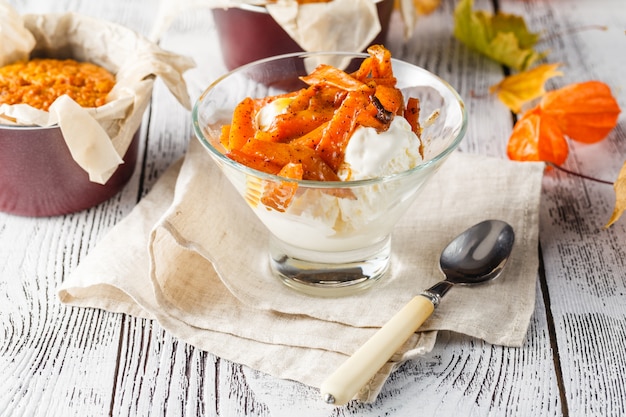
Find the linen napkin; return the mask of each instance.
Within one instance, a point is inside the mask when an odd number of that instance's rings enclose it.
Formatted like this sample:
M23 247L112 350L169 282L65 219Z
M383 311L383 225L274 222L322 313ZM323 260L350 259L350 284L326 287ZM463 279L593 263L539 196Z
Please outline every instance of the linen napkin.
M444 277L438 269L439 254L448 241L473 224L488 218L498 218L509 222L515 229L517 240L510 260L501 278L477 288L456 287L448 293L433 315L355 397L366 402L374 401L388 376L402 363L432 349L438 330L450 330L483 339L490 343L517 347L523 342L534 307L537 269L538 212L543 163L521 163L462 153L454 153L425 187L417 200L395 229L392 238L392 268L388 275L372 288L357 295L338 298L317 298L298 293L286 287L268 273L267 232L196 141L192 140L184 160L173 165L129 215L111 230L59 288L61 302L76 306L92 307L154 319L175 336L186 342L224 358L282 378L291 379L316 387L412 297Z

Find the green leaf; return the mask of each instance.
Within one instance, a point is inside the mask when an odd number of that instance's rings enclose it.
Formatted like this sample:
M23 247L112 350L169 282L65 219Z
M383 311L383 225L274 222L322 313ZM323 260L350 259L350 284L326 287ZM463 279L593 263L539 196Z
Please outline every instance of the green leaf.
M515 15L501 13L493 14L483 11L473 11L473 0L461 0L454 11L455 23L454 34L456 38L472 49L502 64L518 70L524 70L528 68L535 62L546 55L539 53L532 49L539 39L539 34L529 32L523 18Z

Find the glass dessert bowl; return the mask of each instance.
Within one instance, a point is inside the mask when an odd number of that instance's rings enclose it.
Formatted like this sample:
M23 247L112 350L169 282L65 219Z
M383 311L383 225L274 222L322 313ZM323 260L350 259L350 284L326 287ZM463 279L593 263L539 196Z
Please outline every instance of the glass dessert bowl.
M272 273L290 287L313 295L330 296L349 294L369 287L386 273L391 259L391 236L394 227L419 194L420 189L458 146L466 131L467 117L463 101L452 87L432 73L406 62L390 59L395 86L402 94L402 99L419 98L417 107L419 138L411 131L411 124L403 117L395 116L382 131L365 134L353 132L345 150L345 162L333 165L333 173L317 175L325 180L307 178L307 158L295 157L297 165L304 165L304 175L294 176L264 168L281 158L253 155L257 165L248 163L228 146L228 132L236 131L233 115L243 100L280 96L269 113L271 117L286 113L294 96L284 94L304 90L311 85L312 80L302 81L326 63L348 74L357 74L372 57L361 53L295 53L256 61L228 73L209 86L195 104L192 115L196 136L226 177L269 231L269 262ZM261 125L267 116L258 116L253 123ZM405 103L400 104L401 109L416 108ZM248 143L257 142L261 149L267 144L249 139ZM320 148L318 142L309 147Z

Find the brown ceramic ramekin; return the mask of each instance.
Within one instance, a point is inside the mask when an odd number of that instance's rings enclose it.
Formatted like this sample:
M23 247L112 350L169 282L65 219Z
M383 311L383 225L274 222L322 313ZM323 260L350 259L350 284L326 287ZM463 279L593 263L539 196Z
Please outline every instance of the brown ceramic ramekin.
M117 81L125 86L124 92L113 96L98 115L97 121L110 139L116 151L123 153L123 163L117 166L110 178L93 166L94 174L102 174L106 181L104 185L90 180L88 172L77 163L66 143L80 141L80 137L65 137L59 126L43 127L35 125L43 116L31 120L31 114L16 108L3 108L3 117L0 123L0 211L21 216L42 217L62 215L87 209L108 200L121 190L133 174L137 159L141 118L150 100L155 73L143 69L138 73L132 72L138 54L144 54L147 59L160 51L156 46L132 30L110 22L72 13L38 15L29 13L23 16L23 27L32 34L35 41L34 46L29 52L28 58L45 58L68 59L96 64L114 73ZM99 138L85 126L82 139L88 142ZM162 62L169 67L175 58L164 53ZM92 151L85 150L91 162L99 156ZM20 119L20 125L13 125L7 120ZM174 64L170 69L179 71Z
M225 65L230 70L259 59L289 53L302 51L302 49L284 30L272 17L263 6L244 5L225 9L217 8L213 9L213 14ZM383 0L377 3L378 14L381 25L381 31L371 44L385 44L389 27L390 18L394 7L394 0Z
M124 163L119 166L111 178L103 186L90 181L87 173L72 158L59 127L18 126L0 125L0 211L18 215L39 217L60 215L80 211L96 205L112 197L126 184L134 171L138 150L138 129L124 157Z

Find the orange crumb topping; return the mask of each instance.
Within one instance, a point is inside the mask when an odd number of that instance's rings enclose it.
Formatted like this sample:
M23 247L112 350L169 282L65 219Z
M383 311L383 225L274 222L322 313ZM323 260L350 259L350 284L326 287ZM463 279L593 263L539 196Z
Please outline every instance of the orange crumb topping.
M34 59L26 62L18 62L0 68L0 104L28 104L39 109L48 110L49 106L60 96L66 94L83 107L97 107L106 103L106 97L115 84L115 76L105 69L95 64L68 59L64 60L52 59Z

